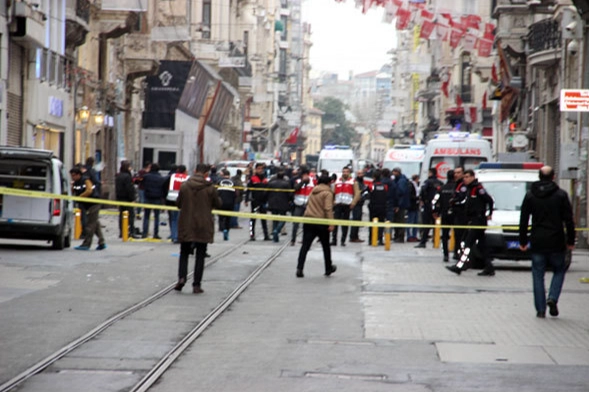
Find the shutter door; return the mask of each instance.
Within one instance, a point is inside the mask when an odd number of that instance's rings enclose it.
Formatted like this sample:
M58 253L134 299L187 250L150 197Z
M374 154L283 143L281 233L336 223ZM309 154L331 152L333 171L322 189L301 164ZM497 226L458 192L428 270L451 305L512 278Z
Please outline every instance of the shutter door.
M11 42L9 49L9 66L8 75L7 98L7 144L10 146L22 146L23 122L22 124L23 114L23 96L22 92L23 72L23 48Z

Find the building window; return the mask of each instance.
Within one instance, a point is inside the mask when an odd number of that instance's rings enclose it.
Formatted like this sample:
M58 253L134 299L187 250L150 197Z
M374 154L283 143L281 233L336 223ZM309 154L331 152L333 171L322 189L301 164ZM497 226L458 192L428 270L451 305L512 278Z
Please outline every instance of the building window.
M202 38L210 39L211 37L211 0L203 0L202 13Z
M472 102L472 88L471 84L472 74L472 70L470 58L470 54L464 53L461 58L461 87L460 92L463 103L468 103Z
M248 32L247 30L243 32L243 44L244 54L247 58L248 54L249 38L249 30Z
M279 81L283 83L286 79L287 63L287 56L286 49L280 49L279 68Z
M288 37L287 32L287 24L288 20L287 16L283 15L281 17L281 21L283 25L283 29L281 33L281 39L282 41L286 41Z

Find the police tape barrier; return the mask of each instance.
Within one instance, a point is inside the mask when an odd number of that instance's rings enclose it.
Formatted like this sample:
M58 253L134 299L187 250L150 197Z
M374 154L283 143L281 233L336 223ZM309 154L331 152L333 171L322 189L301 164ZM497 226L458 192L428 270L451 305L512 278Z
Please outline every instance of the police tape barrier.
M222 210L213 210L212 214L243 218L262 219L270 221L277 221L292 222L323 225L369 227L396 228L447 228L470 229L490 229L519 230L519 226L490 226L456 225L416 224L411 223L407 224L401 223L358 221L350 220L303 217L278 215L257 213L258 212L251 213ZM79 202L87 202L97 204L116 206L126 206L136 208L145 208L155 210L170 210L175 211L179 209L174 206L147 204L91 198L85 198L68 195L53 194L39 191L34 191L10 188L4 187L0 187L0 195L9 195L25 197L69 200ZM583 232L589 231L589 228L575 228L576 231ZM119 212L112 212L113 216Z

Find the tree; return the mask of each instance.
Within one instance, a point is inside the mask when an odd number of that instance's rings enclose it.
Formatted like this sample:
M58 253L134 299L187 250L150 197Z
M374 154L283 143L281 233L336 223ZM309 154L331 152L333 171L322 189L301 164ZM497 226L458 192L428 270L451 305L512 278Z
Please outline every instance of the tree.
M340 100L333 97L326 97L315 104L316 107L325 113L322 118L322 145L350 145L356 136L352 126L345 117L345 111L349 108Z

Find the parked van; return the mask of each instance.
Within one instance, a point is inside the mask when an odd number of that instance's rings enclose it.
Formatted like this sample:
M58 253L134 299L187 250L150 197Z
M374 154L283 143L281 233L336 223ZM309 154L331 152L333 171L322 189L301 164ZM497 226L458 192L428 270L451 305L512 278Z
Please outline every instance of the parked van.
M475 169L480 164L484 162L488 162L492 160L492 151L490 142L481 138L479 134L471 134L467 132L448 132L437 135L426 144L420 178L422 181L428 178L428 169L433 167L437 169L437 177L442 181L446 182L448 169L449 170L461 165L464 169Z
M53 248L60 250L70 246L72 231L73 202L68 200L44 198L32 198L0 194L0 238L36 240L45 240L52 241ZM13 147L0 147L0 187L16 188L25 190L38 191L63 195L71 195L69 179L61 161L54 156L52 151Z
M397 167L401 169L401 173L410 179L412 175L419 174L421 173L422 164L425 154L425 145L394 145L393 148L388 150L383 161L383 168L387 168L391 170Z
M348 166L351 170L353 176L357 168L356 163L355 156L352 149L348 146L330 145L326 145L320 152L317 169L317 173L325 169L331 174L335 172L339 178L341 176L343 167Z

